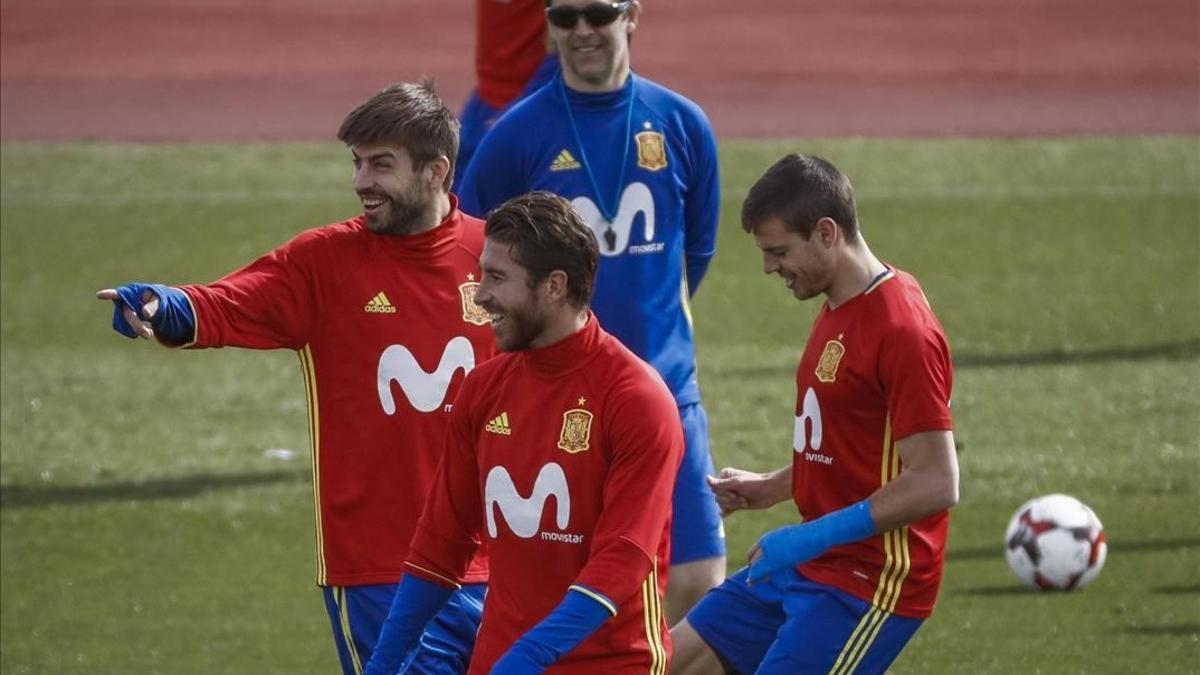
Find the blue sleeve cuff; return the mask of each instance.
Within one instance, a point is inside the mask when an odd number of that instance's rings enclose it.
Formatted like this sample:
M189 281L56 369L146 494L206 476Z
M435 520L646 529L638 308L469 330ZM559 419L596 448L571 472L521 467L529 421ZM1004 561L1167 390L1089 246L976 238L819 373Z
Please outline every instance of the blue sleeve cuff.
M437 613L453 593L454 589L437 584L416 576L405 574L400 581L387 618L383 626L371 659L362 675L392 675L398 671L406 656L417 644L427 624Z
M750 581L758 581L776 572L814 559L833 547L864 539L876 533L876 527L870 512L870 504L866 499L811 521L778 529L763 536L758 543L761 555L750 567L749 575Z
M113 329L130 338L138 337L125 319L122 310L127 307L139 317L143 317L144 300L148 292L159 299L159 306L154 316L148 320L157 337L166 343L179 345L193 342L195 333L195 318L188 297L179 289L159 284L148 284L135 282L121 286L115 289L119 297L114 300Z
M492 675L529 675L540 673L589 637L614 615L615 603L599 592L582 586L572 586L562 601L548 616L518 639L509 650L493 665Z

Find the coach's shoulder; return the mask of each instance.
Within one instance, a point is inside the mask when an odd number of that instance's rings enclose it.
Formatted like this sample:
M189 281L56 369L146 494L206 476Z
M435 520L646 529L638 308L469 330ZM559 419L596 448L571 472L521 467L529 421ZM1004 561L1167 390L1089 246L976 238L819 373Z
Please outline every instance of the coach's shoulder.
M669 110L676 110L688 115L707 120L707 117L701 107L694 101L683 94L658 83L645 77L637 76L638 97L652 107L664 107Z

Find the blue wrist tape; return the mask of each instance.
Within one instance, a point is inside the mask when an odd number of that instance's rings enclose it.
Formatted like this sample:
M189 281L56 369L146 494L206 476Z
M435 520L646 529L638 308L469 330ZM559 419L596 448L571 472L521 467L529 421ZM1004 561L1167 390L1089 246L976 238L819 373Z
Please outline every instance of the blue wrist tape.
M764 535L757 543L762 555L750 565L749 576L750 581L758 581L776 572L811 560L833 547L867 538L875 533L876 527L871 515L869 501L864 500L811 521L778 529Z
M382 628L371 659L362 675L394 675L399 669L405 657L417 644L428 623L437 613L454 592L454 589L437 584L405 573L399 584L386 620Z
M144 296L148 291L159 299L158 309L153 317L147 320L161 340L173 344L184 344L193 341L195 329L195 321L191 306L185 294L178 289L160 284L131 283L116 288L119 299L114 299L113 328L121 334L131 338L137 337L132 328L124 318L122 309L128 306L139 318L143 318Z
M609 608L599 600L572 588L556 608L544 619L518 639L494 665L491 671L492 675L534 675L540 673L576 647L599 628L603 623L613 616ZM588 588L589 593L604 597L595 591Z

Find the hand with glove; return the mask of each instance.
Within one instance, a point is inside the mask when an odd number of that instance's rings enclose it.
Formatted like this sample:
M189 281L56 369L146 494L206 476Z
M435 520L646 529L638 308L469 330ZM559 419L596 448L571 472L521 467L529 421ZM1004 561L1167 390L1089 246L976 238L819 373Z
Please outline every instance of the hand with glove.
M187 296L179 289L159 284L131 283L112 289L105 289L97 292L97 299L113 301L114 307L112 325L114 330L130 338L142 337L148 339L156 337L162 342L172 345L182 345L194 341L195 319Z

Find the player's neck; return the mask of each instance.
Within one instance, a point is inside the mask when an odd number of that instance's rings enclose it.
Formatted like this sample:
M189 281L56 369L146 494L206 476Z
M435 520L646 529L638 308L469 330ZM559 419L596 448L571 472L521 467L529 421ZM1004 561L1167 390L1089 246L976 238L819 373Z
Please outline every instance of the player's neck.
M531 348L539 348L548 346L556 343L583 329L587 325L588 313L586 309L581 310L573 307L565 306L559 311L554 313L548 320L544 330L530 344Z
M449 196L445 192L440 192L432 200L429 207L422 214L414 225L409 234L418 234L430 231L440 225L450 213L451 207Z
M563 81L569 89L576 92L592 94L610 93L622 89L626 84L632 72L627 62L615 70L611 76L599 81L587 80L577 76L567 67L562 68Z
M867 290L875 279L888 268L876 258L860 235L857 242L844 248L835 270L833 281L826 292L827 302L830 309L834 309Z

